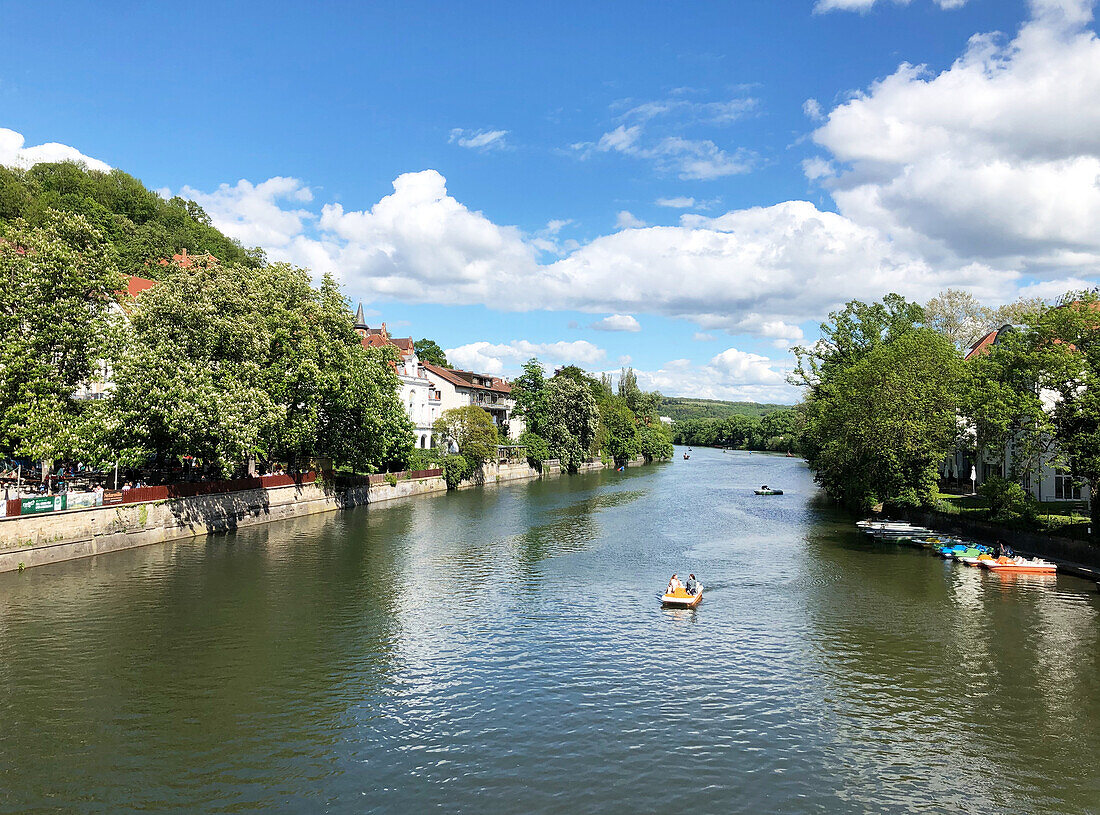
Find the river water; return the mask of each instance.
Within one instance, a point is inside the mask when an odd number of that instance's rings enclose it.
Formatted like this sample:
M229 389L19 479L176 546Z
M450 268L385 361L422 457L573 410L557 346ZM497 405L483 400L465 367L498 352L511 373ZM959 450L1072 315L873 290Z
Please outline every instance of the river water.
M635 469L473 490L273 524L241 532L0 575L0 812L452 812L525 813L655 812L682 807L710 813L1100 813L1100 600L1093 585L1070 577L1013 580L945 562L920 551L869 541L817 494L803 462L783 457L696 449L689 460ZM694 571L708 588L695 611L661 610L656 598L671 573ZM787 490L783 497L755 497L750 489L764 482Z

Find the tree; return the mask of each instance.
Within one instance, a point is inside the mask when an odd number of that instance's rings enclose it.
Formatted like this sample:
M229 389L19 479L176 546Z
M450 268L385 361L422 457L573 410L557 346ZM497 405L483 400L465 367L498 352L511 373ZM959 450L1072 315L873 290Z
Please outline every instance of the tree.
M434 430L446 443L453 442L465 459L469 466L475 468L494 458L499 441L497 429L489 413L473 404L445 411L435 423Z
M117 255L84 217L51 210L43 215L39 228L20 220L0 225L0 331L0 443L4 450L38 459L68 458L83 450L91 404L73 398L79 387L91 381L101 367L111 323L113 305L125 282L117 270Z
M445 368L453 368L448 361L444 351L435 341L427 338L423 338L414 342L414 349L418 357L421 361L436 365Z
M909 329L886 341L879 342L849 366L828 366L827 375L811 390L804 407L808 422L804 436L808 462L827 493L851 506L862 509L887 498L914 503L930 503L935 493L940 465L952 446L956 433L956 406L960 372L958 352L947 338L927 328Z
M547 440L552 457L560 459L562 466L570 472L576 472L582 462L586 459L596 437L599 426L599 411L594 398L589 390L574 379L567 377L555 377L545 384L545 432L538 433Z
M625 400L615 397L609 399L606 408L600 410L600 434L602 438L602 450L612 457L617 464L622 464L636 456L639 451L639 433L634 413L627 407Z
M671 459L673 452L671 433L662 422L639 428L639 451L647 462L658 460Z
M291 463L316 457L329 457L339 466L365 471L402 466L412 448L412 427L399 401L392 349L364 349L352 327L345 302L332 278L326 278L319 290L312 288L307 272L280 263L260 268L197 260L186 269L171 266L160 283L145 292L131 305L114 361L115 387L106 405L108 445L132 466L156 459L166 465L185 455L195 456L227 475L250 457Z
M828 378L834 370L841 370L854 364L880 345L887 343L918 326L923 319L923 309L917 304L908 302L900 295L892 293L885 296L882 301L868 304L861 301L850 301L842 311L829 313L829 321L820 325L820 339L810 347L797 346L792 349L797 359L797 366L789 379L792 384L814 387Z
M924 307L924 324L946 337L960 350L965 350L977 339L987 332L993 319L993 311L980 303L973 295L966 291L954 289L946 289L930 300Z
M1090 491L1091 525L1093 540L1100 539L1100 424L1100 296L1093 291L1068 294L1060 307L1049 311L1035 320L1036 347L1042 350L1044 372L1041 385L1055 397L1052 415L1055 442L1073 476L1086 482Z
M515 401L514 413L525 420L526 429L547 439L547 406L546 377L541 364L535 357L524 363L523 373L512 382L512 396Z

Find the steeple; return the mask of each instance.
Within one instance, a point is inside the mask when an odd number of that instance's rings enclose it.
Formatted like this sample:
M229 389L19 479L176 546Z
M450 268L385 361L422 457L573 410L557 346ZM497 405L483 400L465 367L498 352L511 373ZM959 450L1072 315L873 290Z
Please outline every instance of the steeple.
M358 328L367 329L362 303L360 301L355 316L355 329L360 329Z

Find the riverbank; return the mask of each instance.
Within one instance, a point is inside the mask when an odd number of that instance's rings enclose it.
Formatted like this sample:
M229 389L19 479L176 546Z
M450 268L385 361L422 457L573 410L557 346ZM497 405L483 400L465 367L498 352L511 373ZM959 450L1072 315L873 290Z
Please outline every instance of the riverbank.
M448 485L440 475L385 482L338 486L330 482L311 481L288 485L96 507L0 519L0 573L155 544L227 532L291 518L390 501L398 498L445 493ZM541 473L525 462L487 463L475 476L462 482L461 489L562 475L561 467L549 463ZM597 470L610 466L598 461L583 464L582 472ZM643 460L637 459L628 466L639 466Z

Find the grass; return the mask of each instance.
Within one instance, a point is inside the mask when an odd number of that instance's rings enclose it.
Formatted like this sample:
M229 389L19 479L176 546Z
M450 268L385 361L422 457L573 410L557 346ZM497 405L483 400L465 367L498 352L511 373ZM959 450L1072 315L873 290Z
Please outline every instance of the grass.
M1003 524L1007 527L1047 533L1084 540L1088 540L1088 529L1090 522L1087 506L1084 501L1038 502L1038 512L1035 523L1021 518ZM940 492L936 495L936 508L951 514L963 515L976 520L988 521L990 504L985 497L978 495L962 495Z

